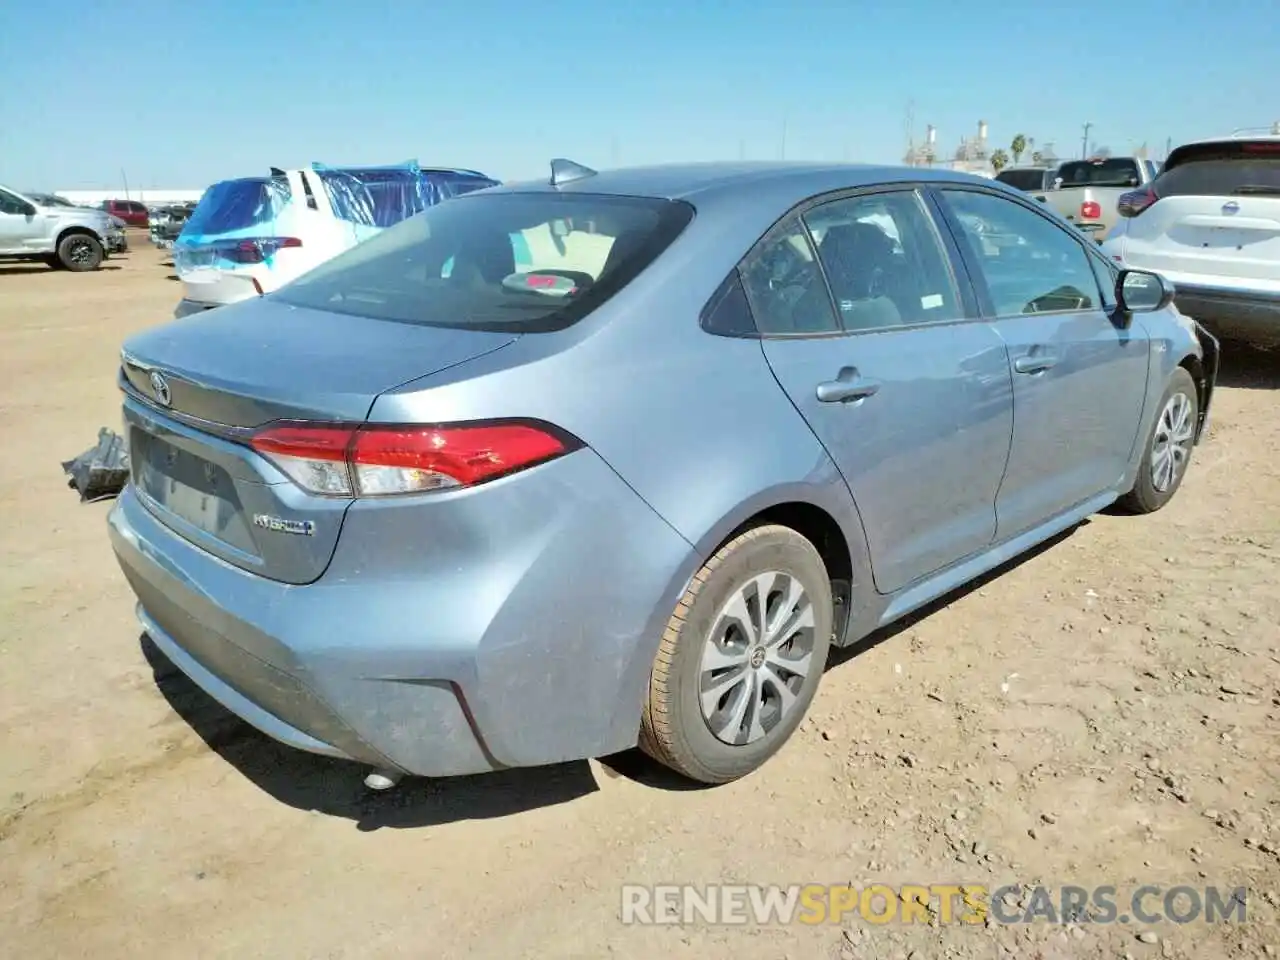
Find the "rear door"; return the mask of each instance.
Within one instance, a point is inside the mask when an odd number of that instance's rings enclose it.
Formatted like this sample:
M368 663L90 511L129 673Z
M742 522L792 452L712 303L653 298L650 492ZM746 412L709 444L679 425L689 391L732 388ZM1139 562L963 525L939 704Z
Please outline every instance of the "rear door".
M867 538L877 590L890 593L988 546L996 532L995 498L1008 453L1012 422L1012 403L1005 347L991 326L973 318L975 304L953 275L951 257L921 195L912 188L855 194L816 205L784 221L757 245L742 270L767 359L778 381L840 468L857 504Z
M1097 277L1106 275L1105 260L1086 250L1088 241L1041 213L1034 205L983 189L956 186L937 191L962 248L985 311L1008 347L1014 399L1014 429L1009 461L996 504L1000 540L1022 533L1100 494L1114 489L1127 471L1145 397L1150 344L1141 324L1115 324Z
M1126 265L1162 272L1176 283L1251 289L1263 292L1280 292L1280 139L1190 145L1174 151L1160 177L1150 187L1155 199L1127 221L1123 255Z

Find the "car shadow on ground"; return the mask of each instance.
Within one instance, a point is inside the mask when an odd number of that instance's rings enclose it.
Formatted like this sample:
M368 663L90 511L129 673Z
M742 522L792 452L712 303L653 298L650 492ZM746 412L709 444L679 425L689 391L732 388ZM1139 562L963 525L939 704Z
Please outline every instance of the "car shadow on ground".
M212 750L274 799L296 808L352 820L360 831L436 826L462 820L497 818L576 800L600 789L590 763L583 761L472 776L437 779L406 778L394 789L378 794L362 785L367 766L309 754L279 744L233 714L189 680L144 633L140 638L141 651L151 667L157 688L174 710ZM1077 526L850 647L832 650L827 669L837 668L1058 543L1070 536ZM655 789L677 792L714 788L687 780L635 749L598 759L605 777L625 778Z
M275 800L296 808L352 820L360 831L437 826L457 821L497 818L572 801L599 790L589 764L584 761L473 776L439 779L405 778L396 788L378 794L362 785L369 766L318 756L281 745L235 716L186 677L145 634L140 637L140 647L152 669L156 686L169 704L212 750Z
M1219 387L1250 389L1280 389L1280 350L1263 350L1244 344L1224 341L1221 345L1221 357L1217 383Z
M1027 551L896 621L872 633L848 647L835 648L829 653L827 671L838 668L868 651L912 628L917 623L945 609L952 604L998 579L1005 574L1030 561L1068 539L1079 530L1089 525L1091 521L1087 518L1080 523L1031 548Z

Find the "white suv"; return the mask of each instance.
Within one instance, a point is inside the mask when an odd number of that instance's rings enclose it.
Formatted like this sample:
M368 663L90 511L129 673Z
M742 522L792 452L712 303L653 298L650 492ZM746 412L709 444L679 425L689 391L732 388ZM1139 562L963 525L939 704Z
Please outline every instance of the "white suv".
M498 181L471 170L423 169L412 163L389 167L331 168L315 163L309 169L271 170L270 176L222 181L208 188L173 244L174 269L185 290L174 316L180 317L270 292L391 225L450 197L496 185Z
M1103 250L1123 266L1158 271L1175 284L1177 308L1223 338L1267 346L1280 346L1280 135L1200 141L1180 146L1170 154L1157 180L1119 198L1120 221L1103 242Z

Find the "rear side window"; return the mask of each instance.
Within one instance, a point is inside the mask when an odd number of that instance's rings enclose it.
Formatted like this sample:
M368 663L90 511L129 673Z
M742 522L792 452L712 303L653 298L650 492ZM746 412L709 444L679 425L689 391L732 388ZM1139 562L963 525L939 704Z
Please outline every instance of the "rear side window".
M1258 194L1280 195L1280 141L1264 143L1231 143L1207 146L1183 152L1181 157L1175 157L1175 164L1165 169L1153 186L1160 198L1179 196L1224 196Z
M475 195L429 207L419 216L404 220L311 271L273 295L287 303L352 315L432 326L522 332L541 332L565 328L588 314L633 279L678 236L694 215L691 206L677 201L584 194L500 193Z
M217 235L263 225L273 220L279 207L288 201L290 193L287 183L280 179L252 178L219 182L208 188L188 220L185 232L188 236Z
M140 212L144 214L148 212L146 206L139 202L131 202L129 205L132 212L136 214Z
M803 217L818 245L818 253L838 309L842 328L852 331L956 320L963 315L944 248L917 192L897 191L837 200L817 206Z
M767 236L748 257L743 266L743 279L758 330L765 336L798 336L838 333L840 329L817 257L807 231L799 219L793 219Z
M996 176L996 180L1017 189L1025 191L1036 191L1044 189L1046 179L1045 171L1036 169L1028 170L1003 170Z
M1130 158L1114 159L1073 161L1062 164L1057 175L1062 181L1062 186L1066 188L1082 186L1106 186L1117 187L1136 186L1142 181L1136 160Z

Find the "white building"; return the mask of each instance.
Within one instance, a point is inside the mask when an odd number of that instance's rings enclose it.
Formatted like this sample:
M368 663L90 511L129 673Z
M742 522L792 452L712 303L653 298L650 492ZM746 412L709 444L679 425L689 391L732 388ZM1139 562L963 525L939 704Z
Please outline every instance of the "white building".
M56 194L79 206L99 206L104 200L131 200L138 201L150 206L198 202L205 190L201 189L130 189L127 196L122 188L112 190L56 190Z

